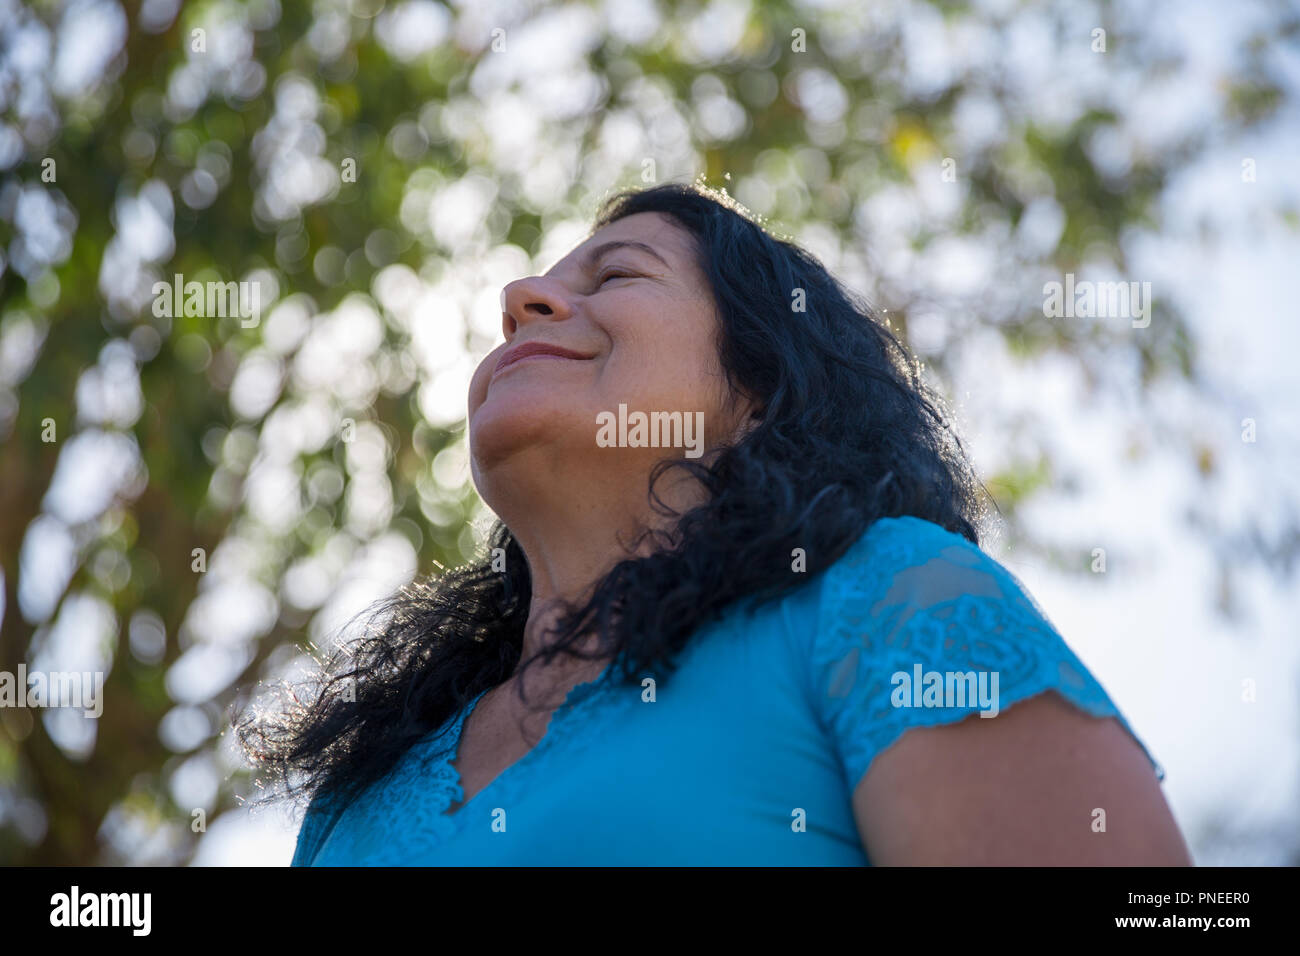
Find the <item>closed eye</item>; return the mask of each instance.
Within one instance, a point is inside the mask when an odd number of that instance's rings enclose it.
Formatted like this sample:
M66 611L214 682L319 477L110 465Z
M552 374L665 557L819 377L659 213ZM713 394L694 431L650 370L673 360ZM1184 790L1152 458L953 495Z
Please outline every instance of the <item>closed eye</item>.
M633 278L637 275L618 270L611 270L601 274L597 281L597 287L603 286L604 283L611 279L620 278Z

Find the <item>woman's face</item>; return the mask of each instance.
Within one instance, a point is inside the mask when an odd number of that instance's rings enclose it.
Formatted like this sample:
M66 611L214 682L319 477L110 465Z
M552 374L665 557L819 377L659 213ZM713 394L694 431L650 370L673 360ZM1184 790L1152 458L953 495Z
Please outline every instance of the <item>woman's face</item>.
M468 402L471 458L476 485L491 507L491 473L514 460L529 467L545 462L616 471L646 471L660 458L688 456L688 447L634 447L636 434L625 428L623 446L609 447L610 439L620 440L619 426L601 428L620 419L620 404L628 416L680 413L684 429L703 422L702 448L732 436L741 417L730 401L717 350L718 323L707 280L695 263L691 237L671 219L655 212L625 217L597 231L542 276L523 278L507 284L502 294L504 343L484 357L471 382ZM541 347L562 350L562 355L533 351Z

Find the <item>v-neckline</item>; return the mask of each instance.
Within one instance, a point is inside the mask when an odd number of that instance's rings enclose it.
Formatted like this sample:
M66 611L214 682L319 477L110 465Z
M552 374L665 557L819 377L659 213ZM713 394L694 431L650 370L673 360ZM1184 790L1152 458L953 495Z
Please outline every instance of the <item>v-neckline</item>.
M484 696L495 688L488 688L476 695L460 713L454 732L455 740L446 764L446 776L449 783L447 796L438 814L444 821L458 821L467 809L482 796L495 788L521 768L528 764L554 740L557 719L570 716L580 703L590 698L599 688L615 663L611 659L596 678L574 684L567 692L562 703L551 712L546 729L540 739L520 757L505 767L470 798L465 800L462 777L458 765L465 726Z

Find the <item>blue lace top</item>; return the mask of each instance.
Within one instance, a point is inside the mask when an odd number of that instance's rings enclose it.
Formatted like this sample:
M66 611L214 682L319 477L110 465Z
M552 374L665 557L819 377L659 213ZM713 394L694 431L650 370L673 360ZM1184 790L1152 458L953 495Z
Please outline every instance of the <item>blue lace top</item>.
M853 817L851 795L875 758L910 728L951 723L981 712L991 716L1021 700L1051 689L1091 715L1114 717L1141 744L1129 724L1010 572L969 542L929 522L911 517L879 520L835 564L777 602L753 608L745 601L696 633L679 659L679 669L664 682L617 683L612 665L599 679L573 687L535 747L451 815L444 812L464 798L453 763L461 726L478 698L409 752L391 773L342 810L321 799L313 801L299 834L293 865L858 865L868 864ZM1159 780L1164 771L1142 744Z

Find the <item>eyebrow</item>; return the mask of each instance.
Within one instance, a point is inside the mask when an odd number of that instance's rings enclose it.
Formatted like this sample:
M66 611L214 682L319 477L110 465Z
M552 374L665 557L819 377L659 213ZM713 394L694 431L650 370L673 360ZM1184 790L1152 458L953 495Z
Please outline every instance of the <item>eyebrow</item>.
M654 248L643 242L632 240L614 240L602 244L592 249L585 257L584 265L589 270L604 256L611 252L621 248L631 248L645 253L655 258L667 268L672 269L669 264Z

